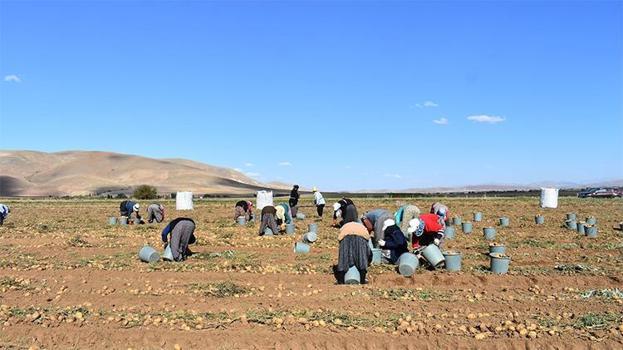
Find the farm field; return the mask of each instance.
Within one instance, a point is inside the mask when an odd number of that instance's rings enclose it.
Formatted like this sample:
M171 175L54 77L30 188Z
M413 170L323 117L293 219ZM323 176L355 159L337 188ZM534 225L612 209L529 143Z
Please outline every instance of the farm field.
M325 211L324 221L316 221L310 199L304 198L300 209L308 218L296 222L297 230L295 236L257 237L257 225L239 226L232 220L234 200L196 201L194 212L176 212L174 202L165 201L167 220L160 224L133 226L108 226L108 216L118 216L119 201L63 201L6 200L12 211L0 234L0 349L58 348L63 349L175 349L303 349L326 348L370 349L550 349L623 349L623 232L614 229L623 218L622 199L592 199L560 198L558 209L539 209L538 198L442 198L453 214L471 221L473 211L483 212L483 222L475 222L472 235L465 235L457 228L456 240L447 240L443 247L463 253L463 270L459 273L421 269L411 278L402 277L389 265L371 266L367 285L336 286L330 268L337 260L337 229L331 227L330 209ZM178 216L192 217L197 224L197 244L190 246L195 254L183 263L141 263L136 254L145 243L161 249L160 232L169 220ZM489 272L488 244L483 238L482 227L496 226L498 242L504 242L512 259L508 275L494 275ZM588 238L562 227L566 212L575 212L580 221L589 216L597 217L598 238ZM311 222L319 223L319 238L308 255L295 255L292 248ZM398 209L397 200L354 200L360 213L375 208ZM436 198L420 198L408 201L426 212ZM510 217L510 227L497 227L499 216ZM534 224L534 214L544 214L545 225ZM143 215L148 201L141 201Z

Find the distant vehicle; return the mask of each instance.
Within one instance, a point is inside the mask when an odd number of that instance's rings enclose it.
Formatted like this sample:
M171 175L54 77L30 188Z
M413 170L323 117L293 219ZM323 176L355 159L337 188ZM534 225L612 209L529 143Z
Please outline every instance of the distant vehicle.
M588 198L586 197L595 198L608 198L621 197L623 192L618 189L612 188L589 188L578 193L578 198Z

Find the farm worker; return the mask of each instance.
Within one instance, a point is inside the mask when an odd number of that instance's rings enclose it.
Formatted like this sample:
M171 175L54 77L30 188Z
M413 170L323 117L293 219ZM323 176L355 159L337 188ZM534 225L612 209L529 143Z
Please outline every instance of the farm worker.
M262 236L264 235L264 231L267 227L271 229L274 234L278 234L279 230L276 222L276 218L277 211L275 207L270 205L264 207L261 212L261 222L259 230L259 235Z
M443 217L444 227L446 222L450 219L450 213L449 208L445 205L439 202L435 202L431 207L430 213L433 214Z
M158 224L159 223L163 221L165 217L165 209L163 205L161 204L153 203L148 206L147 211L147 221L152 224L155 220Z
M133 213L134 213L139 222L141 221L141 217L139 213L140 206L139 203L129 200L124 200L120 205L120 215L126 217L130 219Z
M383 226L384 221L388 219L393 219L393 215L388 211L384 209L375 209L365 213L361 219L362 224L367 228L369 232L374 232L373 241L374 246L378 248L378 241L384 237Z
M322 218L323 212L324 207L326 203L325 200L322 195L317 189L315 186L312 190L314 197L314 198L313 202L317 209L317 213L320 218Z
M396 223L400 228L400 230L404 233L407 240L410 240L411 235L408 231L409 226L409 222L411 219L418 218L420 214L420 210L417 206L413 205L408 205L408 204L400 207L394 214L394 219Z
M0 226L3 225L4 220L7 218L10 212L10 208L6 205L4 204L0 204Z
M253 220L254 217L253 212L253 203L250 201L240 200L242 201L238 201L235 205L234 220L241 216L244 216L247 222L248 221Z
M431 244L440 245L444 235L445 226L443 222L443 217L433 214L427 213L429 214L423 214L418 218L410 220L408 230L412 235L412 249L419 249L427 246Z
M296 215L298 211L298 207L297 207L300 196L298 192L299 188L299 185L294 185L290 193L289 202L289 204L291 208L292 215L296 216Z
M161 235L164 246L170 245L174 261L182 261L192 254L188 247L188 245L196 242L196 237L194 236L195 224L192 219L180 217L173 220L164 228Z
M379 246L382 250L383 255L388 262L392 264L395 264L402 253L408 252L408 243L403 232L402 232L393 219L386 219L383 224L384 238L378 241Z
M277 212L276 215L277 224L280 225L291 224L292 222L292 214L290 208L290 206L286 203L280 203L275 207Z
M346 273L352 266L356 267L360 274L360 280L362 284L367 284L366 276L367 270L372 258L372 253L369 244L370 235L366 227L359 223L355 222L345 223L340 230L338 237L339 245L338 264L332 267L338 284L344 284L344 278Z
M348 198L343 198L337 202L333 204L333 208L334 212L333 214L334 226L339 228L346 224L346 223L353 222L358 220L358 215L356 207L352 200Z

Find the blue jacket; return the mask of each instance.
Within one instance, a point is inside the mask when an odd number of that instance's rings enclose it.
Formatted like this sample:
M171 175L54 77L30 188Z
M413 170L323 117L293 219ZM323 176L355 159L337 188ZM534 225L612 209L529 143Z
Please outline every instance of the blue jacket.
M403 233L397 225L394 225L387 228L384 232L384 238L385 244L382 249L390 250L390 257L389 259L392 264L396 263L398 259L403 253L408 252L408 243Z

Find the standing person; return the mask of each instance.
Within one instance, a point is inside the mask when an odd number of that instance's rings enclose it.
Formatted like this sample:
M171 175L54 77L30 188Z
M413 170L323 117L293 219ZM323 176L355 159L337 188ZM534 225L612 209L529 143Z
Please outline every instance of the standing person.
M153 203L148 206L147 211L147 220L149 223L153 223L155 221L160 224L165 218L165 209L163 205L161 204Z
M139 203L129 200L125 200L121 202L120 207L120 216L124 216L128 218L128 222L133 214L135 214L136 218L140 224L142 221L141 217L139 213L140 207Z
M323 215L323 210L326 204L325 200L322 195L317 189L315 186L312 191L313 191L314 197L314 204L316 207L318 216L319 216L321 220Z
M412 249L421 249L431 244L440 245L444 236L444 232L445 226L443 222L443 217L429 213L427 214L423 214L417 219L410 220L408 230L412 235Z
M408 243L404 234L392 219L386 219L383 225L383 229L384 235L383 239L379 240L379 247L382 249L383 255L388 262L392 264L395 264L403 253L408 252Z
M358 216L357 209L354 203L351 199L345 197L333 204L333 211L334 209L333 218L334 221L333 224L334 227L340 228L347 223L354 222L358 220Z
M409 225L409 221L415 218L418 218L421 213L419 208L417 206L408 204L400 207L394 215L395 222L399 226L401 231L405 234L406 239L410 241L411 239L411 235L408 231Z
M180 217L173 220L166 226L162 232L161 237L164 244L164 248L166 249L167 245L170 245L174 261L182 261L192 254L192 253L188 247L188 245L196 242L196 237L194 236L195 224L192 219Z
M300 196L299 191L298 193L299 188L299 185L294 185L290 193L289 202L289 204L291 209L292 215L296 216L298 211L298 203Z
M345 273L354 265L359 272L361 284L367 284L366 276L368 267L372 259L372 253L368 242L370 238L368 231L362 224L355 222L350 222L341 227L338 239L339 243L338 264L333 267L334 274L338 284L344 284Z
M10 212L10 208L6 205L4 204L0 204L0 226L2 226L4 221L8 216Z
M270 205L264 207L261 212L261 222L259 230L259 235L262 236L264 235L264 231L266 228L270 228L274 234L278 234L279 230L276 221L276 217L277 211L275 207Z
M241 200L236 203L235 206L234 216L234 220L237 220L238 217L243 216L244 216L246 221L250 221L254 219L253 210L253 203L250 201Z
M374 232L373 241L374 247L378 247L378 241L384 237L383 226L384 222L388 219L393 219L393 215L388 211L384 209L375 209L365 213L361 219L362 224L367 228L369 232Z

